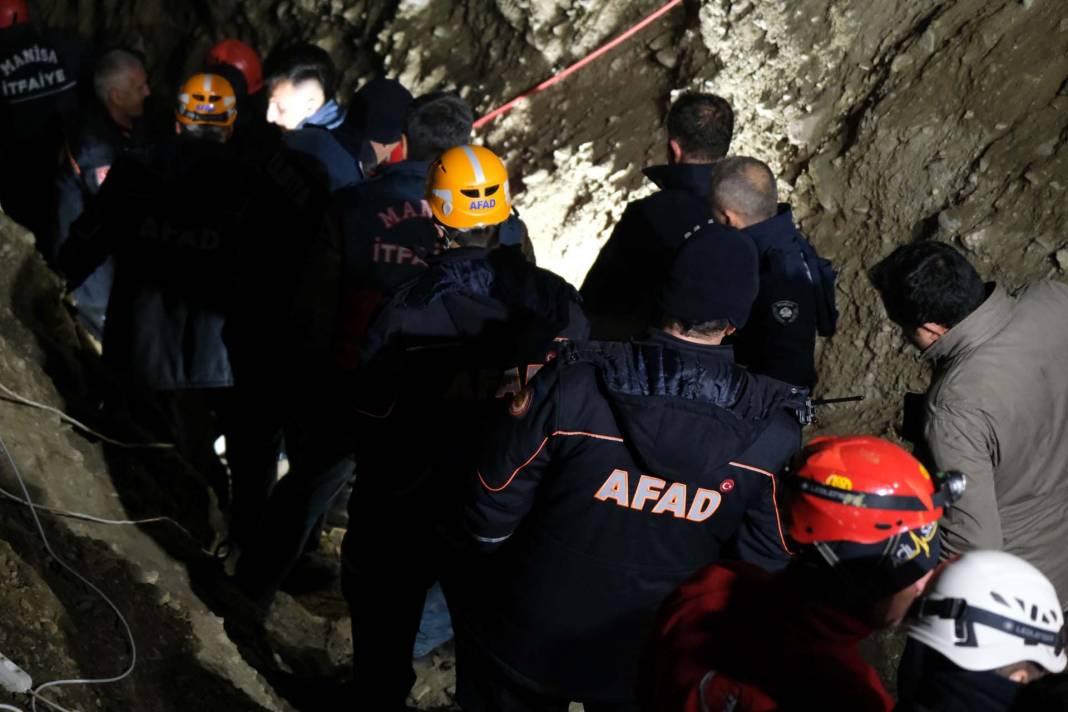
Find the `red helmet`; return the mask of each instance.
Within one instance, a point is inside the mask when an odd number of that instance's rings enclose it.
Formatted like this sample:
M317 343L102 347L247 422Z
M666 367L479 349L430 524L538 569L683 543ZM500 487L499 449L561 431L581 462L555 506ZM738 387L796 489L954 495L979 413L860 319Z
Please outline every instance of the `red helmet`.
M793 491L788 507L789 533L794 540L802 544L842 541L870 544L935 523L942 517L944 507L956 500L964 490L964 477L959 472L939 475L936 482L920 462L903 449L887 441L870 436L816 437L800 454L800 465L792 479Z
M263 84L263 73L261 59L255 50L249 45L239 40L233 39L227 39L218 43L210 49L207 58L207 65L223 64L233 66L241 72L245 79L248 93L252 94L260 90Z
M0 29L5 29L13 26L29 22L29 11L25 0L0 0Z

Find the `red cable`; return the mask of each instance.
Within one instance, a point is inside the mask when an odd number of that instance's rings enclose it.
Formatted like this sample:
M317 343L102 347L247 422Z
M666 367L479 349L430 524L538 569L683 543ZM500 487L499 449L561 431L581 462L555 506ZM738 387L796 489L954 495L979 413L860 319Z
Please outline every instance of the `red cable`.
M683 2L683 0L671 0L664 5L618 36L581 59L506 103L475 121L474 128L478 129L492 121L499 116L509 111L524 100L552 86L617 46Z

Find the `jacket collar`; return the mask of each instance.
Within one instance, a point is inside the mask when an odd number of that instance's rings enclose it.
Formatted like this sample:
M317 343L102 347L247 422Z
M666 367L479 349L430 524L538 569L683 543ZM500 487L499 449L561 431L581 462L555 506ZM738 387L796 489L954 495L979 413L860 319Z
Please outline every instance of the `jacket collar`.
M987 286L992 291L985 301L962 321L947 332L923 352L923 358L932 362L937 366L948 361L954 360L978 347L1005 328L1012 318L1013 301L1003 289L994 283Z
M299 124L297 128L303 128L309 126L317 126L332 130L338 128L343 122L345 118L345 113L337 103L332 99L326 102L312 115Z
M682 164L657 165L646 167L642 172L662 190L680 190L696 194L702 197L706 196L713 169L713 164Z
M430 259L431 262L437 264L444 264L460 262L471 260L486 259L489 255L491 249L480 247L452 247L441 252Z
M651 329L646 340L672 349L690 352L702 358L709 358L734 363L734 354L733 347L729 345L706 345L694 343L674 336L660 329Z
M797 235L797 231L789 204L781 203L776 215L768 219L745 228L743 232L752 238L758 249L762 253L774 248L788 248Z
M381 177L390 175L418 176L424 180L430 167L430 161L424 161L406 160L399 162L382 164L374 169L374 177Z

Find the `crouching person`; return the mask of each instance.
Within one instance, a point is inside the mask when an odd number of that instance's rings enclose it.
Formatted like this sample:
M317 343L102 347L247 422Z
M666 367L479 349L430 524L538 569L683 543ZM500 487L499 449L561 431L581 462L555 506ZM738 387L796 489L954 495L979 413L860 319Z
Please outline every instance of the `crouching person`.
M899 671L900 712L1007 712L1011 710L1063 709L1061 705L1028 700L1024 686L1051 673L1063 672L1066 666L1064 614L1053 585L1038 569L1016 556L1001 551L979 550L967 553L938 573L919 601L908 632L909 638Z
M939 560L938 522L947 504L959 495L962 476L932 477L914 457L892 443L866 436L814 439L801 455L795 473L786 478L785 513L789 538L799 546L798 554L786 569L773 575L742 562L720 562L707 567L680 587L665 603L659 612L651 662L643 666L642 709L651 712L770 712L774 710L819 710L823 712L890 712L894 703L876 672L861 656L859 643L875 631L898 625L929 579Z
M486 550L499 550L483 562L475 599L458 624L458 699L466 710L567 710L569 701L581 701L587 710L636 710L634 690L641 636L662 598L699 567L718 559L729 545L761 564L780 567L788 558L775 503L776 473L799 447L799 423L792 411L802 405L805 392L769 378L752 375L734 364L731 348L719 342L746 320L758 287L757 253L750 240L730 228L711 226L681 248L661 298L662 326L640 341L625 343L588 342L568 345L513 399L507 419L482 458L465 511L465 528Z

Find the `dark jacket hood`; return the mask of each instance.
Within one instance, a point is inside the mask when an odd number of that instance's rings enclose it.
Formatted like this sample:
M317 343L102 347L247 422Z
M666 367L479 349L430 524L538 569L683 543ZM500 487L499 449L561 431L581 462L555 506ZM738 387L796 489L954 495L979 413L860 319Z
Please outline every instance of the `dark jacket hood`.
M424 275L412 283L404 301L407 307L426 308L431 302L456 297L498 303L507 310L509 323L519 325L510 341L519 344L519 352L543 353L543 345L550 342L567 328L573 317L572 305L581 301L575 289L563 279L526 261L521 252L515 247L502 246L494 249L470 247L451 248L429 259L429 267ZM457 313L453 319L461 319Z
M770 424L772 419L785 411L798 413L804 408L807 391L767 377L755 376L735 364L731 346L702 346L683 341L656 330L643 341L578 343L565 348L559 357L574 363L585 362L596 367L603 394L612 404L617 421L634 456L649 472L672 472L698 467L709 474L744 453Z
M703 199L707 196L709 184L713 171L713 164L692 164L685 163L648 166L642 172L662 190L679 190L691 193Z

